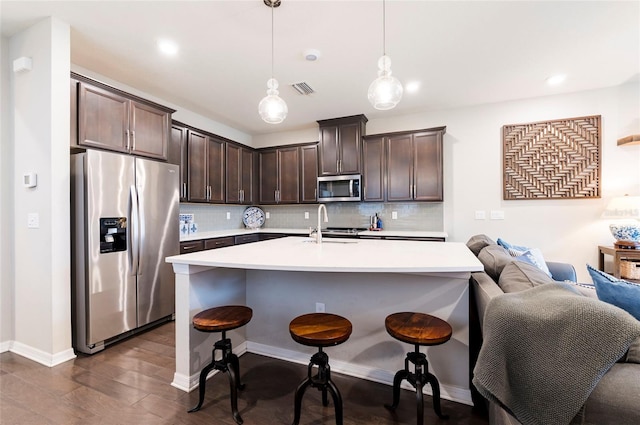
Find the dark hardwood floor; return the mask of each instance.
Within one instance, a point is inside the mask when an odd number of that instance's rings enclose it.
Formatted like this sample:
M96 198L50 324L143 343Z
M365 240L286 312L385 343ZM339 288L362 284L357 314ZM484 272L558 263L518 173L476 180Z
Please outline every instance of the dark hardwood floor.
M9 352L0 355L0 423L4 425L23 424L208 424L235 424L231 416L228 395L228 376L219 374L208 380L205 403L199 412L187 413L188 409L197 403L197 391L188 394L170 386L174 370L174 323L170 322L109 347L105 350L92 356L80 355L74 360L49 368ZM241 377L247 388L239 394L239 409L246 425L290 424L293 419L293 392L306 373L306 365L300 365L253 354L245 354L240 359ZM399 407L393 415L382 406L391 401L391 387L334 373L332 377L343 396L344 404L344 425L395 425L416 423L415 394L409 391L402 390ZM433 412L430 397L425 397L425 424L450 424L487 425L488 421L485 415L468 406L443 400L442 411L450 416L450 420L439 420ZM333 404L323 408L319 391L310 388L304 397L301 425L335 424Z

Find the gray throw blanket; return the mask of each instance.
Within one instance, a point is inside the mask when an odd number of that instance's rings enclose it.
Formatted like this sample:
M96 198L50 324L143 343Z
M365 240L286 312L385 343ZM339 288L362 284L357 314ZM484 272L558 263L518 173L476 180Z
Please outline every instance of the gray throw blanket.
M627 350L634 339L640 336L640 322L623 310L603 302L583 296L563 282L545 284L520 292L507 294L491 299L484 318L484 341L474 371L473 384L485 398L502 406L524 425L535 424L568 424L579 411L600 379Z

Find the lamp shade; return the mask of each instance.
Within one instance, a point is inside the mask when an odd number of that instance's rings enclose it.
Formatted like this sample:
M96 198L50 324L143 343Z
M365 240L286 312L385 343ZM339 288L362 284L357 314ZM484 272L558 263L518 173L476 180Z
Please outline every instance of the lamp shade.
M614 246L618 248L635 249L640 249L640 196L625 196L614 198L610 201L601 217L611 221L609 228L613 237L616 239Z
M602 214L602 218L611 219L640 219L640 196L624 196L620 197L616 197L611 200Z
M288 108L286 102L278 96L278 83L276 79L270 78L267 83L268 90L267 91L267 95L259 102L259 114L264 121L271 124L278 124L284 121L288 113Z
M368 99L373 106L379 110L388 110L394 108L401 100L403 93L403 87L399 80L392 75L391 68L391 61L388 56L384 55L378 61L378 78L371 83L368 90Z

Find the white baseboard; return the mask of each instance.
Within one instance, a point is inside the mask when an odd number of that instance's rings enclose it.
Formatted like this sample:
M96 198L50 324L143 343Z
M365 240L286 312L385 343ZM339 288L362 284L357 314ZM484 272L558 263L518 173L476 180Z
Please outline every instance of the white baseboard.
M394 376L396 371L391 371L359 365L338 360L330 359L331 371L354 377L392 386ZM247 344L247 351L251 353L257 354L305 365L309 363L310 358L309 354L266 345L249 341ZM467 405L473 406L470 390L456 386L440 383L441 398ZM401 387L408 390L416 391L408 382L403 381ZM430 384L423 387L423 394L432 395Z
M72 347L61 352L52 354L16 341L13 341L10 345L9 350L19 355L49 367L53 367L60 364L73 359L77 357Z
M184 375L185 374L174 373L174 378L171 384L174 387L186 392L190 392L195 389L199 387L199 379L200 371L190 376ZM246 341L240 344L233 348L233 353L239 356L247 352L247 343ZM209 373L207 377L209 379L220 371L214 370Z
M4 341L0 342L0 353L3 353L11 350L12 341Z

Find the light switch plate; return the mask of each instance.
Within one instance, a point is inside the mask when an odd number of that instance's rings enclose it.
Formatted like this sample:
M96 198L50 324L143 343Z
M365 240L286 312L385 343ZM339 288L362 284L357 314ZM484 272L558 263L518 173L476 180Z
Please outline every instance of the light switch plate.
M392 211L392 219L395 220L398 218L397 211Z
M475 213L475 219L478 220L485 220L486 218L486 212L483 210L476 210Z
M39 214L37 213L28 213L27 220L27 227L30 228L39 228Z

